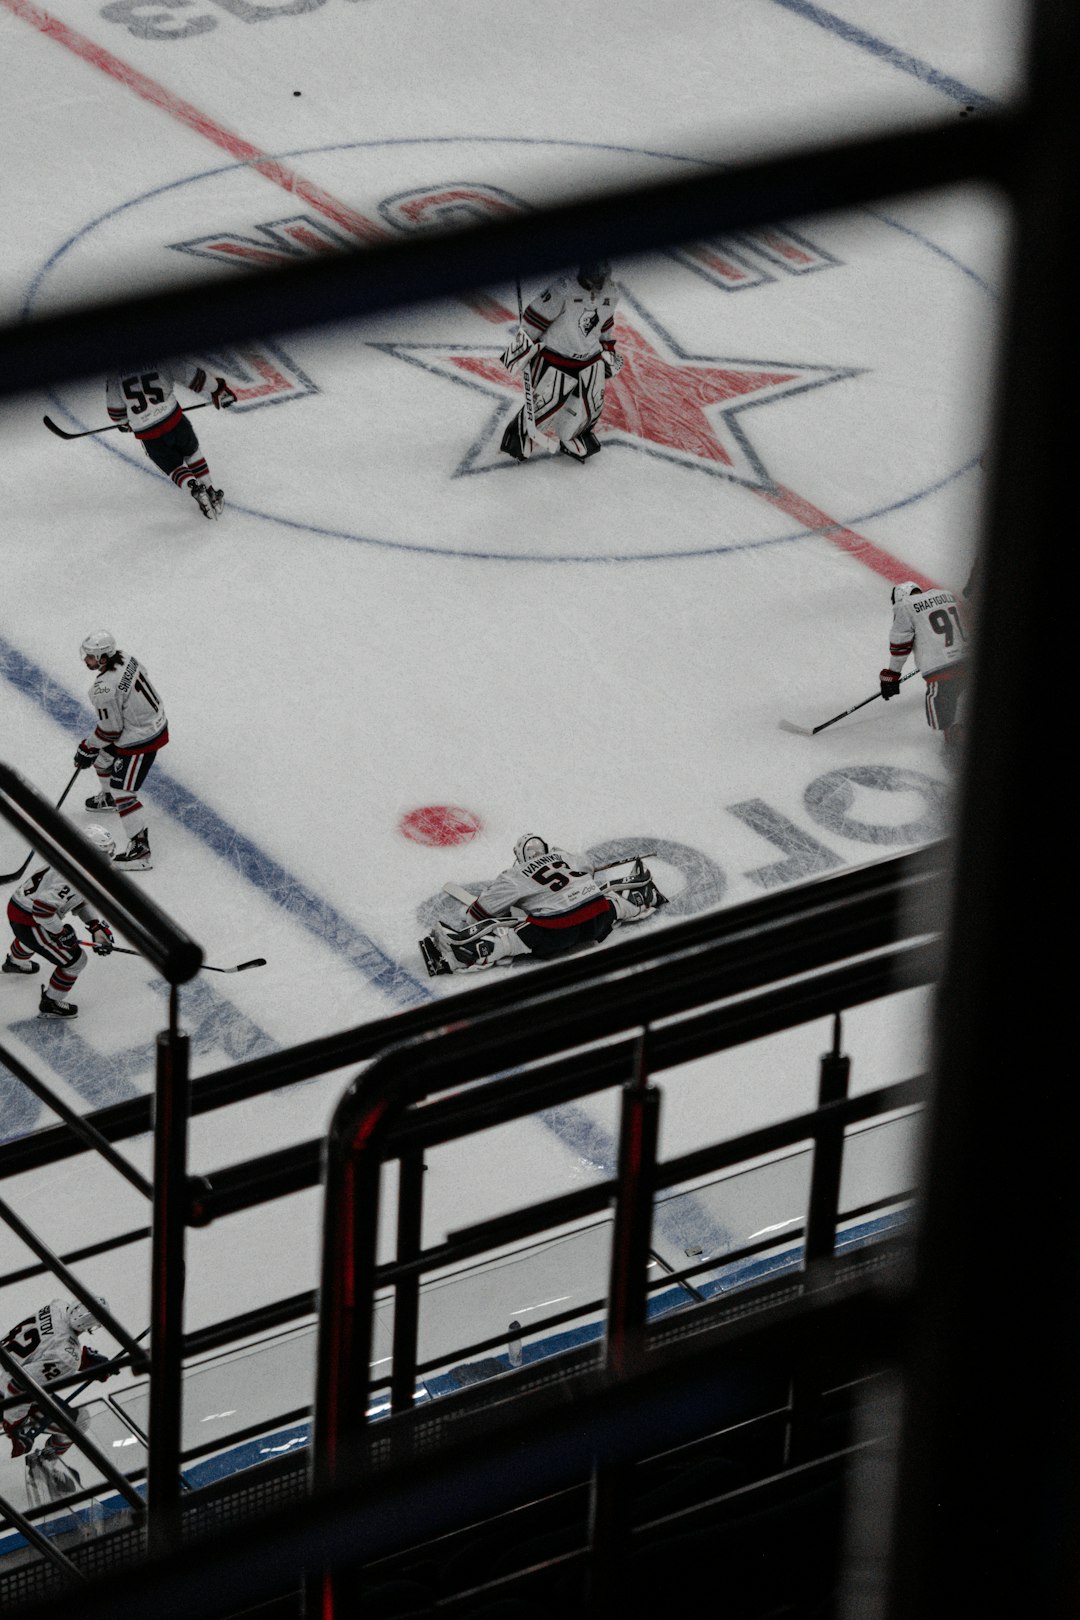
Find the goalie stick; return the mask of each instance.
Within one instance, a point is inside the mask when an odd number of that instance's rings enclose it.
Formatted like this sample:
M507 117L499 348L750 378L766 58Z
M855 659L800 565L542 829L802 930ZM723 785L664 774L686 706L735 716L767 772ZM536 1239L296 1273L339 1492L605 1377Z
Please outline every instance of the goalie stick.
M66 440L71 440L86 436L90 436L119 428L120 423L111 423L95 429L76 432L71 432L64 430L54 423L48 415L44 415L43 420L46 427L54 434ZM183 407L185 413L205 407L214 402L210 401L203 401L197 404Z
M34 855L35 851L31 849L20 868L10 874L0 874L0 885L15 881L22 877ZM72 776L57 802L56 808L59 809L63 804L80 773L77 769Z
M802 736L813 736L870 703L881 696L880 690L815 727L805 727L785 719L779 720L779 728ZM913 670L901 677L901 683L920 672Z
M268 965L265 958L257 958L229 967L213 966L204 962L200 967L200 971L214 971L224 973L236 973L249 969ZM141 955L139 951L114 944L112 952L137 956ZM94 950L94 943L89 940L79 940L80 945L88 949Z

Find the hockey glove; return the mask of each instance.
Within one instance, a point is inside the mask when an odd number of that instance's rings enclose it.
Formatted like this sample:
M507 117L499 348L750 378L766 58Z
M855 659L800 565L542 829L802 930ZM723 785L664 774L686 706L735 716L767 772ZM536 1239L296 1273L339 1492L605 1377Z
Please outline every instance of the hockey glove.
M508 371L512 371L522 364L535 352L537 345L521 327L515 334L513 341L501 355L501 360L504 366Z
M886 701L898 692L900 681L900 673L887 669L882 669L879 676L880 684L880 695Z
M126 420L122 420L115 424L118 431L122 433L129 433L132 431L130 422Z
M105 1372L95 1371L97 1369L108 1364L110 1358L87 1345L82 1346L79 1372L90 1372L97 1380L102 1381L117 1374L119 1369L111 1369Z
M216 385L211 395L211 399L214 406L219 409L226 408L236 403L238 397L230 388L223 377L218 376L215 380Z
M33 1410L24 1416L17 1426L4 1421L4 1426L12 1446L11 1455L13 1459L23 1456L31 1450L43 1427L42 1416Z
M84 740L79 744L74 757L74 765L77 770L83 770L94 764L100 751L97 747L93 747Z
M57 948L72 955L80 950L79 941L74 929L69 925L65 925L62 929L50 936Z
M602 359L608 378L615 375L623 368L624 358L613 349L604 349Z
M114 946L114 937L108 924L103 921L94 920L88 926L94 953L104 957L112 953Z

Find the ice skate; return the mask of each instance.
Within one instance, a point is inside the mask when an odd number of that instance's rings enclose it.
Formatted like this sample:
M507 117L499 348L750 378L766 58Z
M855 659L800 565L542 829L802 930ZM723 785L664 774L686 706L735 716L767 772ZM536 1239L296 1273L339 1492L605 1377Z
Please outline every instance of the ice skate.
M139 871L151 869L151 854L147 831L142 829L130 839L126 850L113 856L113 862L127 871Z
M211 496L211 492L208 487L192 479L188 485L190 491L204 517L211 520L215 517L216 513Z
M76 1004L55 999L49 995L43 986L39 1003L39 1016L50 1018L65 1019L75 1018L78 1014L78 1008Z
M224 502L223 491L207 485L207 492L213 511L215 518L220 516Z
M114 799L110 792L103 790L97 794L89 797L85 801L85 807L87 811L97 813L115 811L117 807Z
M2 973L25 976L31 976L39 972L39 964L33 959L22 961L7 955L4 960L2 966Z

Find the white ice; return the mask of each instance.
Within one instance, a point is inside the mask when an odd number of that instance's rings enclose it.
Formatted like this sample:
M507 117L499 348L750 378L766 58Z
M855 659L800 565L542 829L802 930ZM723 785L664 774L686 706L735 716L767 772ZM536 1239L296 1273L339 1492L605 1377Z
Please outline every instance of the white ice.
M459 301L399 312L347 330L284 333L238 362L287 379L223 417L209 410L191 418L228 506L213 525L114 432L65 444L42 427L44 411L71 432L106 421L98 380L3 404L0 757L55 797L90 718L78 643L102 625L145 662L166 701L172 739L146 785L154 863L145 887L223 966L264 955L267 967L237 976L206 974L180 997L199 1072L411 1006L462 983L427 979L416 945L443 882L493 875L526 829L581 849L659 848L654 870L676 916L912 847L945 831L952 783L912 680L897 703L874 703L813 739L779 731L781 716L813 724L873 693L888 648L888 579L916 573L958 590L968 576L977 530L1008 222L997 197L975 186L788 225L816 260L810 270L734 243L753 284L726 291L671 254L618 263L626 373L611 390L604 454L586 464L511 465L495 448L516 395L492 366L511 329ZM840 0L823 8L802 0L607 0L536 8L485 0L168 0L89 7L32 0L0 0L5 216L0 302L5 319L241 267L191 250L214 237L274 245L259 228L301 218L328 241L358 216L392 232L402 196L491 187L534 208L565 192L656 178L803 142L981 111L1017 90L1025 8L1008 0ZM142 962L118 956L85 969L75 1026L42 1025L34 985L0 984L1 1039L84 1109L149 1090L165 991ZM555 1120L526 1122L432 1156L425 1235L581 1184L608 1169L616 1125L610 1098ZM809 1107L829 1029L819 1024L664 1078L664 1155ZM316 1284L320 1202L314 1192L191 1235L186 1316L189 1329ZM58 1252L148 1223L146 1205L111 1173L80 1158L6 1184L1 1192ZM323 1132L346 1073L196 1120L191 1167L203 1171ZM845 1029L860 1089L916 1073L924 1060L924 994L853 1013ZM146 1244L87 1261L79 1272L137 1332L147 1320ZM402 836L402 817L432 804L470 810L481 831L461 847L425 847ZM52 1119L0 1068L5 1138ZM741 411L685 403L704 375L758 391ZM51 1289L39 1278L0 1290L0 1327L20 1319ZM25 1248L0 1228L0 1271L30 1263ZM0 867L14 868L25 853L4 826ZM81 780L66 807L83 823ZM148 1142L126 1149L146 1169Z

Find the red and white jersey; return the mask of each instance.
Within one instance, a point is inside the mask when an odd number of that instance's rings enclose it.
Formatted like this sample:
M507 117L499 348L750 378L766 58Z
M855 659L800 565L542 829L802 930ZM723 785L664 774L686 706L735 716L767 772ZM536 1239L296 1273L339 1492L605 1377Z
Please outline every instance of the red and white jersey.
M470 916L482 918L503 915L514 905L532 916L548 918L563 915L591 905L598 911L610 903L592 875L592 868L584 856L553 848L546 853L508 868L483 887L469 911Z
M65 916L76 907L85 906L84 898L59 871L48 866L42 866L28 876L10 897L8 908L9 919L30 925L39 924L49 933L58 932Z
M45 1383L79 1370L82 1364L82 1346L71 1315L82 1310L77 1301L57 1299L41 1307L36 1313L17 1324L3 1339L4 1348L38 1383ZM18 1393L18 1383L5 1382L5 1393ZM10 1410L4 1415L11 1419L14 1414Z
M561 278L530 302L523 316L524 329L545 351L574 361L591 362L599 358L603 350L615 348L614 318L618 297L612 278L606 277L598 289L585 288L574 274Z
M174 390L177 381L197 393L209 397L216 379L209 379L204 368L181 364L176 373L166 365L155 363L132 371L109 375L106 384L106 398L108 415L113 423L127 422L137 438L159 437L177 425L183 415Z
M913 652L915 665L928 680L950 666L963 663L967 650L967 634L961 610L953 593L946 589L915 593L895 604L891 629L889 668L899 673L909 655Z
M113 669L99 673L89 691L89 699L97 718L95 729L88 741L89 746L109 746L118 754L151 752L168 742L167 719L163 704L144 667L135 657Z

